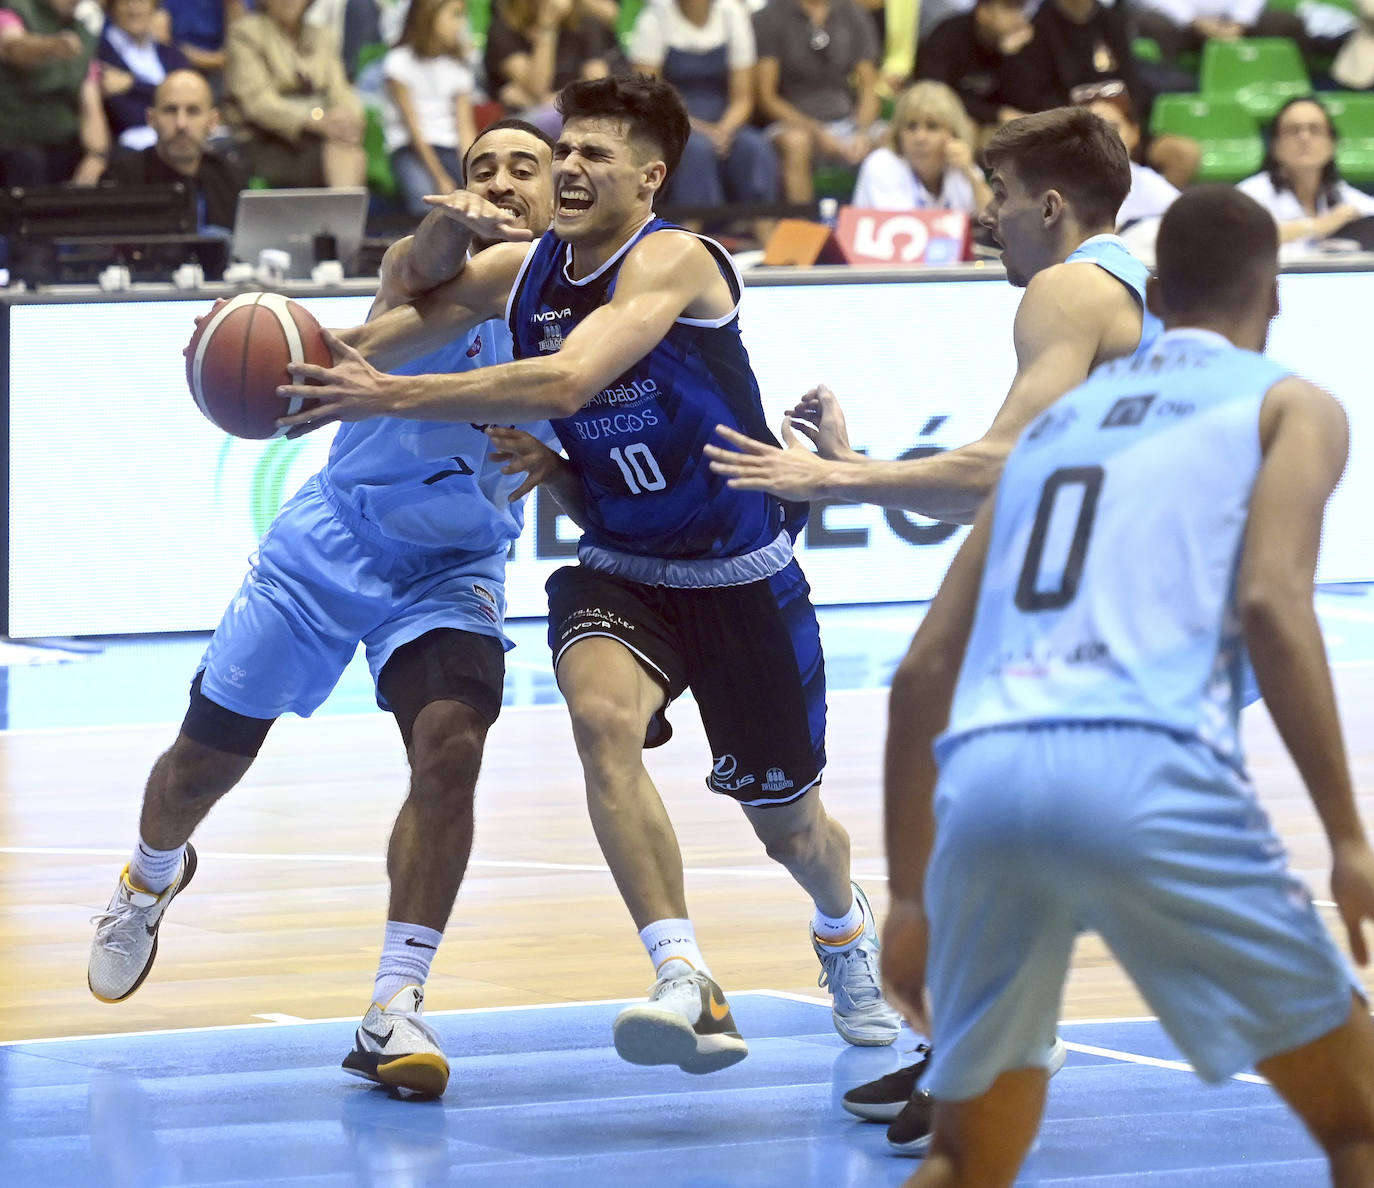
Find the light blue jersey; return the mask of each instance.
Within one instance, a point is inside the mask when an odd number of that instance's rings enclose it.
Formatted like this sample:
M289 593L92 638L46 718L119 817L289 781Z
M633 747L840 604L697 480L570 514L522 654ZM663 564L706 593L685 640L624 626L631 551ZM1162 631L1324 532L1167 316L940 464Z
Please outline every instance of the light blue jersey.
M1086 262L1094 264L1118 279L1135 294L1142 312L1142 326L1141 337L1135 353L1140 354L1149 351L1163 330L1162 321L1146 307L1145 289L1149 274L1148 268L1132 254L1120 236L1104 234L1091 237L1085 241L1066 258L1066 263Z
M490 462L491 443L480 427L470 424L382 418L341 425L321 477L327 495L346 510L349 526L362 537L396 552L443 549L477 553L501 552L522 532L524 500L511 504L507 498L525 476L501 474L501 464ZM491 320L450 345L396 368L393 374L412 375L462 372L507 362L512 358L511 335L501 320ZM556 441L546 421L524 427L548 444Z
M977 613L953 702L949 728L937 744L943 757L953 741L985 728L1052 722L1132 722L1199 739L1229 764L1241 766L1237 724L1247 664L1233 595L1250 497L1261 459L1257 420L1264 396L1286 373L1281 366L1209 332L1185 329L1164 335L1149 352L1107 363L1030 425L1008 459L999 485Z

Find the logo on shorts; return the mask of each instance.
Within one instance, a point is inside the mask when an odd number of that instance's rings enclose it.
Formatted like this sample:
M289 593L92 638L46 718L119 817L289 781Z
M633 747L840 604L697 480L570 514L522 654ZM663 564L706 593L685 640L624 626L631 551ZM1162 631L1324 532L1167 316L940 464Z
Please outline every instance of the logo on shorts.
M777 792L792 788L795 786L793 781L786 778L783 770L778 767L771 767L767 770L765 782L761 785L764 790L771 792Z
M714 759L712 774L708 782L711 787L723 791L735 791L755 783L755 777L750 773L736 779L737 761L733 754L725 754Z
M244 679L248 674L246 670L239 666L231 664L229 665L227 678L228 682L235 687L242 688Z
M474 337L470 346L466 352L466 357L471 358L476 357L480 352L482 348L482 340L480 334Z
M490 590L478 583L473 582L472 589L482 603L477 609L487 620L494 624L498 624L499 616L496 597Z

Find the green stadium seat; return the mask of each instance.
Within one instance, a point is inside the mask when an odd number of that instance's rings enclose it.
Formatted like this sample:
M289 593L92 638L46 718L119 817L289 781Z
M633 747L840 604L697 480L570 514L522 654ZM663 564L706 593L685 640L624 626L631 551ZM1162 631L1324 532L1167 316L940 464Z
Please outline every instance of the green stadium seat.
M1201 150L1201 159L1196 179L1200 182L1235 182L1259 171L1264 155L1264 146L1256 118L1237 102L1215 96L1196 94L1164 94L1156 98L1151 115L1150 129L1153 135L1173 134L1189 137L1197 142Z
M619 15L615 26L615 30L623 48L628 52L629 35L639 14L646 0L620 0L619 9Z
M1344 179L1356 185L1366 186L1374 181L1374 92L1323 92L1316 97L1326 109L1338 133L1336 160L1337 169Z
M1289 38L1252 38L1227 41L1209 40L1203 50L1199 90L1209 99L1220 98L1235 100L1261 122L1271 119L1282 105L1293 97L1311 94L1312 87L1298 47Z
M366 123L363 142L366 158L366 183L373 196L388 199L398 196L398 188L394 178L385 144L385 137L380 109L372 106L365 106Z
M847 204L851 201L858 175L857 169L841 165L835 166L821 166L813 170L813 185L815 198L833 198L842 204Z
M469 25L476 43L479 48L484 46L490 22L491 8L491 0L467 0L466 8Z

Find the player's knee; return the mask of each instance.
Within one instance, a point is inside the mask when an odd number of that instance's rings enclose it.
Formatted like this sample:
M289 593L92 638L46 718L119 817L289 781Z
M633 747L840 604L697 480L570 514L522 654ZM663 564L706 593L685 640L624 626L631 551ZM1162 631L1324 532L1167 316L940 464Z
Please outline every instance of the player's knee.
M584 764L613 765L632 756L636 763L643 745L646 727L644 716L636 706L625 701L596 692L582 694L569 700L569 711L575 741Z
M822 850L823 840L817 823L810 822L783 829L761 829L756 826L756 831L763 842L768 857L788 868L809 863Z
M410 746L412 796L443 803L470 812L473 790L480 769L487 727L474 711L456 703L449 703L451 710L429 713L430 707L417 718Z

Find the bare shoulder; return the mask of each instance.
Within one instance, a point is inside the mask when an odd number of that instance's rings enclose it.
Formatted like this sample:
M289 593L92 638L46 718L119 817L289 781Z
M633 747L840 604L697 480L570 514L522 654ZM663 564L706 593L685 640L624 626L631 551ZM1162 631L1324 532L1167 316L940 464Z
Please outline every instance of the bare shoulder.
M1095 264L1084 262L1066 262L1047 268L1031 279L1023 305L1027 313L1027 325L1048 334L1076 338L1092 350L1093 365L1130 353L1139 345L1143 320L1143 310L1137 297L1122 281Z
M1348 418L1342 405L1331 393L1302 377L1289 374L1273 385L1266 394L1261 410L1261 436L1267 447L1280 423L1285 420L1300 422L1312 431L1344 446L1348 438Z
M693 275L715 270L714 258L699 238L690 232L674 229L664 229L644 236L632 247L625 260L622 274L633 270L636 274L653 273L662 278L674 277L686 270Z
M726 281L714 255L697 236L685 231L665 230L646 235L627 254L617 286L617 294L630 299L648 292L681 301L678 316L712 319L728 316L735 304L735 295Z

